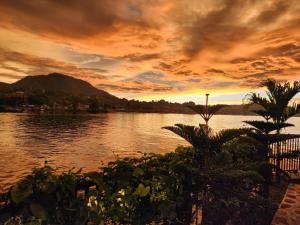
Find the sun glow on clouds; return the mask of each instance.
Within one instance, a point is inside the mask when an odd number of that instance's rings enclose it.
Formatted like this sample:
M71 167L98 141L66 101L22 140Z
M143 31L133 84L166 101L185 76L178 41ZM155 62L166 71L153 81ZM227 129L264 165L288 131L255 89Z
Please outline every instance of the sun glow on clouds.
M86 80L98 87L118 96L143 100L193 101L199 102L199 96L207 92L211 93L211 101L227 103L235 102L240 103L246 92L255 90L262 79L271 78L282 80L300 80L300 2L296 0L219 0L215 1L179 0L170 1L164 0L126 0L122 1L94 0L83 2L78 0L70 1L41 1L12 0L0 2L0 81L13 82L26 75L45 74L52 72L60 72Z

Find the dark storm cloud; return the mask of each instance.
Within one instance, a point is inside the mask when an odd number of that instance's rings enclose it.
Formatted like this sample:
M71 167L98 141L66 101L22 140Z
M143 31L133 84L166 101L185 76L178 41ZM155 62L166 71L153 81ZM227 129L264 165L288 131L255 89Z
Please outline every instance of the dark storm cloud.
M261 24L266 24L273 23L280 18L283 14L287 12L290 6L290 5L289 1L283 0L279 1L274 1L274 3L268 8L262 11L256 20Z
M261 1L255 0L251 1L247 0L224 0L215 4L214 8L205 14L198 13L192 9L182 11L182 13L177 16L177 21L180 25L183 33L187 35L184 47L184 51L188 56L192 57L205 49L207 49L219 52L223 52L231 48L240 42L256 34L264 26L273 24L282 17L289 12L290 8L291 8L298 3L292 0L290 1L283 0ZM257 8L259 13L252 17L247 18L247 23L242 22L243 18L249 14L254 8ZM190 22L180 23L180 21L186 21L186 20ZM213 6L214 1L211 1Z
M208 88L223 88L229 90L232 85L250 86L267 77L295 79L300 66L300 0L294 0L153 0L91 0L87 1L77 0L2 0L0 4L0 35L1 47L9 50L5 51L0 49L0 65L1 73L32 74L43 74L51 72L61 72L85 79L93 84L103 82L99 87L126 93L162 92L183 90L196 91L197 85L202 82ZM10 43L10 37L15 37Z
M11 26L19 27L33 33L44 34L52 33L60 36L64 35L65 36L79 38L92 36L99 33L112 31L125 24L131 26L149 27L149 23L143 19L143 14L139 1L135 2L128 0L121 1L101 0L90 0L86 2L79 0L58 0L60 1L46 0L42 1L38 0L4 0L0 2L0 11L1 9L0 19L2 23Z
M195 14L196 19L189 25L183 25L183 31L187 33L188 39L184 47L185 52L190 56L194 56L200 51L206 48L212 48L216 50L224 50L235 44L238 41L242 39L251 34L251 30L247 27L240 26L236 22L237 18L241 15L241 10L248 4L247 1L231 0L227 0L223 2L223 7L220 7L209 12L206 16Z

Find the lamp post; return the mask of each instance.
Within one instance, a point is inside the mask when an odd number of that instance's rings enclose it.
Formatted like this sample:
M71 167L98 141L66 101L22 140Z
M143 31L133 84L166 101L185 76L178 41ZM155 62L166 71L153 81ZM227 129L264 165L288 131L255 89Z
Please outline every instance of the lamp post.
M208 117L208 113L209 115L208 110L208 101L209 93L204 94L206 95L206 99L205 112L207 119L205 120L206 124L207 127L208 125L208 119L209 121Z

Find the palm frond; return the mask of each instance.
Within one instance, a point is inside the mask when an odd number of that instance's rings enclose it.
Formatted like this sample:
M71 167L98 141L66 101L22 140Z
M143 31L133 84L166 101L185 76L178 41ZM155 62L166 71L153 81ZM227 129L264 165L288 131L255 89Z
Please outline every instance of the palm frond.
M249 132L247 135L251 138L259 142L264 145L269 144L269 135L261 132L261 131L258 130L254 130L254 132Z
M248 96L248 100L250 103L254 103L259 105L263 107L264 111L256 111L257 114L263 116L267 120L271 118L276 123L280 123L284 122L289 118L297 114L300 110L300 106L294 104L291 106L289 105L292 98L296 96L300 91L300 83L296 81L292 84L288 82L282 83L275 81L277 80L270 79L263 81L261 85L267 88L266 93L267 97L263 97L258 94L254 93L250 93Z
M237 129L224 129L215 134L214 136L210 138L210 142L215 151L219 151L222 145L227 142L242 135L249 133L252 130L249 128L241 128Z
M257 104L261 106L266 110L268 109L270 104L269 103L267 98L263 97L262 98L259 94L255 93L251 93L247 95L247 99L250 104Z
M271 144L283 141L286 141L291 139L298 138L300 137L300 135L296 134L267 134L260 132L257 130L254 131L256 132L251 132L247 133L248 136L264 144Z
M207 107L203 105L190 105L188 107L200 115L205 121L209 121L212 116L216 114L219 110L225 106L226 105L217 105L207 106Z
M300 112L300 104L297 104L295 103L290 106L288 106L283 117L283 120L286 120L294 116Z
M200 126L198 127L180 124L176 124L173 126L167 126L162 128L171 131L181 137L187 141L194 147L198 149L202 148L205 146L207 146L208 140L208 133L211 133L211 129L205 126Z
M268 121L271 117L270 113L268 111L260 109L256 110L252 110L252 112L260 116L264 117L264 119Z
M268 135L269 141L270 144L278 142L286 141L291 139L298 138L300 137L300 135L296 134L270 134Z
M270 122L260 121L242 121L245 123L254 127L258 130L264 133L269 133L276 130L288 127L294 126L294 124L287 123L283 123L279 124Z

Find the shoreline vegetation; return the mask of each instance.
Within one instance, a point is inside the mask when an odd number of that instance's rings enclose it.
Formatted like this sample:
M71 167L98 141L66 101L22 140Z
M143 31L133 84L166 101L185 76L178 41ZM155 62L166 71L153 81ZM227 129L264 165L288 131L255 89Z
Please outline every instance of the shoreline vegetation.
M16 93L0 93L0 112L21 113L51 113L55 114L60 113L97 113L120 112L154 113L164 113L187 114L198 114L189 108L192 106L196 106L195 102L179 103L173 103L162 100L149 102L143 101L122 99L118 100L118 103L104 103L96 97L89 96L76 99L78 100L73 100L74 96L70 96L63 100L63 102L52 100L48 100L49 96L44 96L45 100L35 100L35 98L41 98L35 94L26 94L22 92ZM220 115L256 115L251 111L260 107L256 105L251 105L247 104L243 105L225 105L215 114Z
M54 73L48 75L28 76L12 84L0 83L0 113L5 112L18 113L23 112L46 113L96 113L119 112L161 113L170 113L195 114L196 112L189 107L195 106L195 102L177 103L173 103L163 100L150 102L133 100L121 99L94 87L90 84L86 82L63 74ZM259 109L259 105L255 104L245 104L243 105L225 105L216 113L220 115L256 115L251 111Z
M205 123L198 126L190 126L182 124L177 124L163 128L175 133L190 143L190 147L179 147L173 152L162 155L158 154L143 154L139 157L118 159L103 166L99 170L86 173L72 169L66 172L58 173L56 169L46 163L44 167L34 169L33 173L15 185L7 192L0 196L0 221L6 225L22 224L27 225L70 225L129 224L135 225L150 224L163 224L244 225L266 225L271 223L274 214L285 192L289 176L287 172L281 169L279 161L285 158L292 159L299 156L300 151L285 153L272 154L271 144L300 137L295 134L282 134L280 129L294 125L285 122L300 112L300 104L291 103L293 97L300 92L300 86L298 82L291 83L279 83L273 80L268 80L262 83L267 89L267 97L263 97L253 92L248 97L248 102L260 105L262 109L254 110L254 113L263 119L256 121L244 121L253 128L229 129L214 132L209 126L209 120L220 110L220 106L188 106L204 119Z

